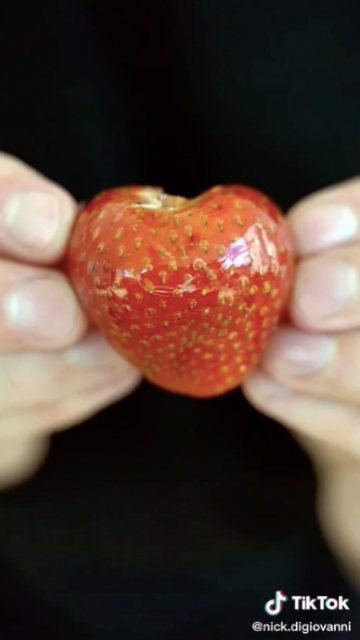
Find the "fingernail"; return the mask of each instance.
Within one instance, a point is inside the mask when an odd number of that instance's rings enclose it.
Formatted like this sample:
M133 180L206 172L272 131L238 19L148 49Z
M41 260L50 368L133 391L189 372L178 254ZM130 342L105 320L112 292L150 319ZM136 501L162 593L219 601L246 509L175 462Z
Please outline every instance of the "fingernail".
M96 370L100 371L106 369L118 369L125 365L124 359L112 348L103 335L94 332L88 336L79 344L69 349L64 353L64 357L68 363L80 366L87 370Z
M72 334L76 320L77 310L77 302L74 294L66 282L52 278L36 280L25 282L22 286L6 296L4 302L5 318L10 326L21 335L55 343L61 343L67 336Z
M291 376L293 377L313 374L320 371L330 363L335 356L336 348L336 340L330 336L320 336L306 335L294 330L278 330L277 334L275 334L269 346L265 355L265 362L268 369L275 370L283 376Z
M329 248L348 242L355 238L357 230L357 218L353 209L349 206L338 203L324 203L313 207L304 209L298 217L295 223L295 236L299 251L304 254L314 253Z
M60 225L60 205L58 199L54 196L48 193L42 192L31 191L14 194L6 205L4 214L5 220L9 234L16 243L29 249L39 249L44 248L52 242L53 238L55 238Z
M295 295L302 312L312 322L325 320L335 315L340 312L355 298L359 286L357 269L352 264L340 259L324 259L323 257L321 267L318 265L318 261L308 262L299 273L298 283L295 287Z

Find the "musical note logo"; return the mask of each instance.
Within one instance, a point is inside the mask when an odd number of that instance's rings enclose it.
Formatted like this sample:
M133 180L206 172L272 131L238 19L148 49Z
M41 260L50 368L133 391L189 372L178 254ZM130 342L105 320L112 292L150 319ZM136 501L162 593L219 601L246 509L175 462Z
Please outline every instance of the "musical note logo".
M280 589L275 592L275 598L267 601L264 607L267 614L273 616L278 615L281 611L283 606L283 602L287 602L288 598Z

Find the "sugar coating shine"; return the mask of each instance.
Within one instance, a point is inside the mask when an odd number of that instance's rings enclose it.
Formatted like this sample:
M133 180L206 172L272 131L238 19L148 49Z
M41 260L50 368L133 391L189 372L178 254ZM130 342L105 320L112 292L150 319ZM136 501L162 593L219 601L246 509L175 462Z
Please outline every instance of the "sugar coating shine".
M127 187L109 190L93 199L79 214L70 242L68 256L69 272L81 301L91 319L107 337L116 350L142 370L147 378L169 390L190 395L206 397L222 393L237 386L258 361L277 323L288 294L293 270L292 245L286 226L278 207L260 192L238 185L213 188L192 201L170 196L150 187Z

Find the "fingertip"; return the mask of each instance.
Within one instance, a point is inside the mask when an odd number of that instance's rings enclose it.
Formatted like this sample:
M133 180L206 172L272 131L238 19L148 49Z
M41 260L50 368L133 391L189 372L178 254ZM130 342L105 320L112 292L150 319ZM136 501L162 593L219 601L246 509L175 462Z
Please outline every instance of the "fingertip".
M3 205L3 226L6 235L3 241L4 247L6 252L35 261L42 264L47 264L57 261L64 252L75 216L76 205L71 196L59 190L53 192L36 190L26 190L13 193Z
M322 255L302 259L298 266L289 302L289 311L293 325L305 331L323 332L328 331L345 331L357 327L359 323L359 283L358 248L356 246L327 252Z
M72 196L63 188L40 174L20 161L0 153L0 250L4 255L40 264L52 264L60 259L65 250L78 207Z
M287 218L293 236L296 253L300 256L307 256L338 246L357 241L360 237L360 184L358 178L356 178L307 196L290 209Z
M82 341L66 351L64 357L70 364L75 365L86 371L93 370L98 370L105 369L105 370L138 372L137 368L119 354L110 344L104 335L100 331L93 329L90 329Z
M62 274L47 272L35 271L32 277L22 280L19 276L18 281L14 278L11 287L5 295L2 304L2 322L0 322L0 347L5 337L5 348L14 350L31 348L44 349L55 349L67 347L77 342L85 334L88 324L87 319L78 301L74 291ZM19 269L19 275L20 277L23 269Z
M266 414L269 414L269 409L274 402L290 396L292 392L290 388L279 383L269 376L259 368L256 368L246 379L242 385L242 389L245 396L252 405L260 411Z

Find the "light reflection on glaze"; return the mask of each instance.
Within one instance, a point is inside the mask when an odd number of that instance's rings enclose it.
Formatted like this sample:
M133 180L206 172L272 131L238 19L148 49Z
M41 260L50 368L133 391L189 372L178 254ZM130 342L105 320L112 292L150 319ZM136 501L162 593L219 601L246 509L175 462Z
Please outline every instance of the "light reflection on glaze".
M264 274L271 272L277 275L279 271L279 267L277 249L275 243L271 241L265 229L256 224L250 226L243 236L226 246L224 255L218 258L217 262L221 264L221 268L227 271L232 268L238 269L242 267L250 267L250 271L251 275L258 273ZM115 279L120 281L126 278L137 281L142 286L142 277L148 272L152 270L152 266L147 268L147 266L138 273L134 273L130 271L117 268L115 274ZM191 279L179 284L175 287L179 295L186 293L193 293L197 288L195 284L196 276L193 276ZM161 286L155 286L153 291L154 295L167 296L172 294L174 287ZM202 271L208 269L209 265L205 260L197 258L192 266L197 271ZM128 294L127 289L122 289L121 294L111 287L108 288L119 297L123 297ZM228 292L226 289L226 295L233 295L237 292L230 287ZM280 273L282 278L285 274L285 269L284 273ZM104 291L96 291L101 295Z
M238 268L244 266L248 266L251 260L250 258L248 241L243 237L234 242L227 246L225 251L225 255L217 261L221 263L223 269L228 269L232 267Z
M237 268L249 266L251 274L258 273L266 274L269 270L276 275L279 269L277 249L275 243L270 240L265 230L254 224L247 230L243 236L226 247L225 254L217 261L221 263L223 269Z

